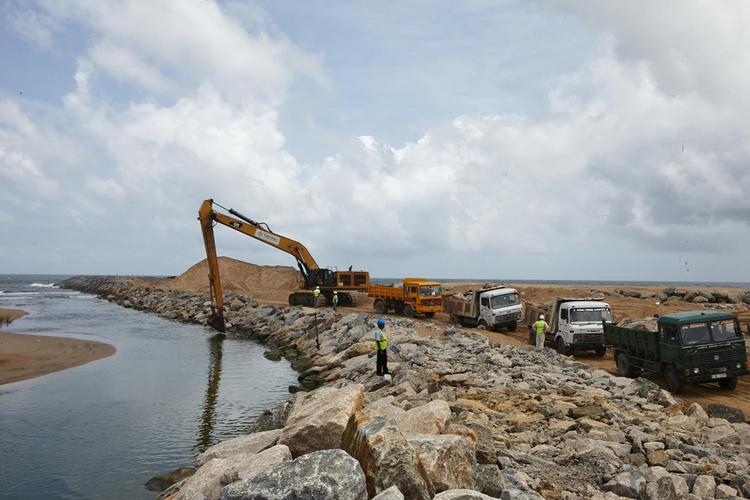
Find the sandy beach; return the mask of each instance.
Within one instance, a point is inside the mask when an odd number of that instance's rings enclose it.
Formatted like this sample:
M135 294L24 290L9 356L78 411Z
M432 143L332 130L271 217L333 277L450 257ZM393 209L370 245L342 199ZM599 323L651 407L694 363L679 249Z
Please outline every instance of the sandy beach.
M110 356L117 351L113 346L99 342L58 337L40 336L14 333L2 330L0 334L0 385L36 377L54 372L81 365ZM6 324L6 318L16 319L26 314L23 310L0 309L0 324Z

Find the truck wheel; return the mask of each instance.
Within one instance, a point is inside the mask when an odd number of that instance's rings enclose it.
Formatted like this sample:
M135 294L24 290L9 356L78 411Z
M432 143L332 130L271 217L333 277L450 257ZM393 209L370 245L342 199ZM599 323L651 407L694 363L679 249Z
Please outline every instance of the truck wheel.
M563 338L562 337L558 337L555 343L555 347L558 353L562 355L566 355L566 357L569 353L569 350Z
M435 316L435 312L427 312L423 314L425 315L425 317L429 318L433 318Z
M374 307L375 311L379 314L383 314L387 312L387 308L385 302L379 299L374 302Z
M633 377L633 369L630 365L630 362L628 356L625 352L621 352L616 355L616 364L619 376L624 377Z
M413 307L409 304L405 304L402 311L404 316L411 318L413 317L415 312L414 311Z
M595 353L596 357L600 358L604 356L606 352L606 346L601 346L596 348Z
M529 345L534 346L535 346L536 342L535 341L535 332L531 329L529 329L528 340Z
M721 388L729 390L733 390L736 388L738 379L737 377L732 377L718 381Z
M478 328L481 329L485 330L489 330L489 328L486 322L487 321L481 320L479 323Z
M670 391L674 394L680 394L684 387L684 382L680 379L676 369L675 369L674 365L667 365L664 371L665 380Z
M513 322L507 325L507 327L508 331L513 332L515 332L517 329L517 322Z

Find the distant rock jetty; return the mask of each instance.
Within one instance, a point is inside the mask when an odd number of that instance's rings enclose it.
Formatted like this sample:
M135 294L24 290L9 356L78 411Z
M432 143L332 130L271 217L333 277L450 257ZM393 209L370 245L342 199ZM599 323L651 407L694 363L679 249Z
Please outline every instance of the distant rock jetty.
M260 340L296 363L301 384L314 390L296 393L291 401L267 412L256 432L215 445L196 458L196 473L164 490L162 498L285 499L506 499L727 498L750 497L750 425L729 411L721 418L709 416L698 404L686 405L648 380L621 378L586 366L548 349L542 351L492 344L484 337L447 326L442 337L425 337L414 330L410 319L388 319L390 381L376 375L372 336L373 318L364 313L335 316L329 312L307 313L300 308L260 305L247 296L226 296L229 334ZM61 285L99 295L123 306L153 312L171 319L205 324L208 313L207 295L140 288L122 277L74 277Z

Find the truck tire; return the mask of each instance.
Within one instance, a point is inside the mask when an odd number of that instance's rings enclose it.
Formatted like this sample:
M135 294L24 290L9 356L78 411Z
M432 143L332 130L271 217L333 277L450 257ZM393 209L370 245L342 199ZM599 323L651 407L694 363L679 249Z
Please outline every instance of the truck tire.
M511 322L513 323L509 323L507 326L508 331L513 332L515 332L517 329L517 322Z
M569 355L569 349L564 340L562 337L558 337L555 342L555 347L558 353L562 355Z
M606 353L606 346L599 346L601 347L597 347L595 351L595 354L597 358L602 358Z
M684 381L680 378L675 366L670 364L666 366L664 370L664 374L665 380L670 391L674 394L680 394L684 388Z
M536 342L535 341L535 331L534 333L533 329L529 329L528 340L529 345L534 346L535 346Z
M731 390L735 390L735 389L737 385L738 378L736 377L729 377L729 378L721 380L719 382L720 387L724 389Z
M414 316L415 312L413 308L410 304L405 304L402 311L404 316L411 318Z
M427 312L423 314L425 315L425 317L429 318L433 318L435 316L435 312Z
M374 303L374 307L375 311L379 314L382 314L387 313L387 307L384 301L380 299L376 299Z
M616 364L619 376L624 377L635 378L640 374L640 370L636 368L632 367L627 353L623 352L616 353Z
M489 328L486 322L487 321L481 320L479 323L477 328L485 330L489 330Z

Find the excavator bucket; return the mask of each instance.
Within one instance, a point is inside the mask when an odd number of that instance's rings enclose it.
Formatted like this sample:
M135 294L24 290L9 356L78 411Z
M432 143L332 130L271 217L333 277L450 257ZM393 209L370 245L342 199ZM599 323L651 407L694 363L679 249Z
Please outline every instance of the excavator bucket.
M220 332L224 333L226 328L224 318L222 312L215 312L209 316L207 320L207 324L216 330Z

